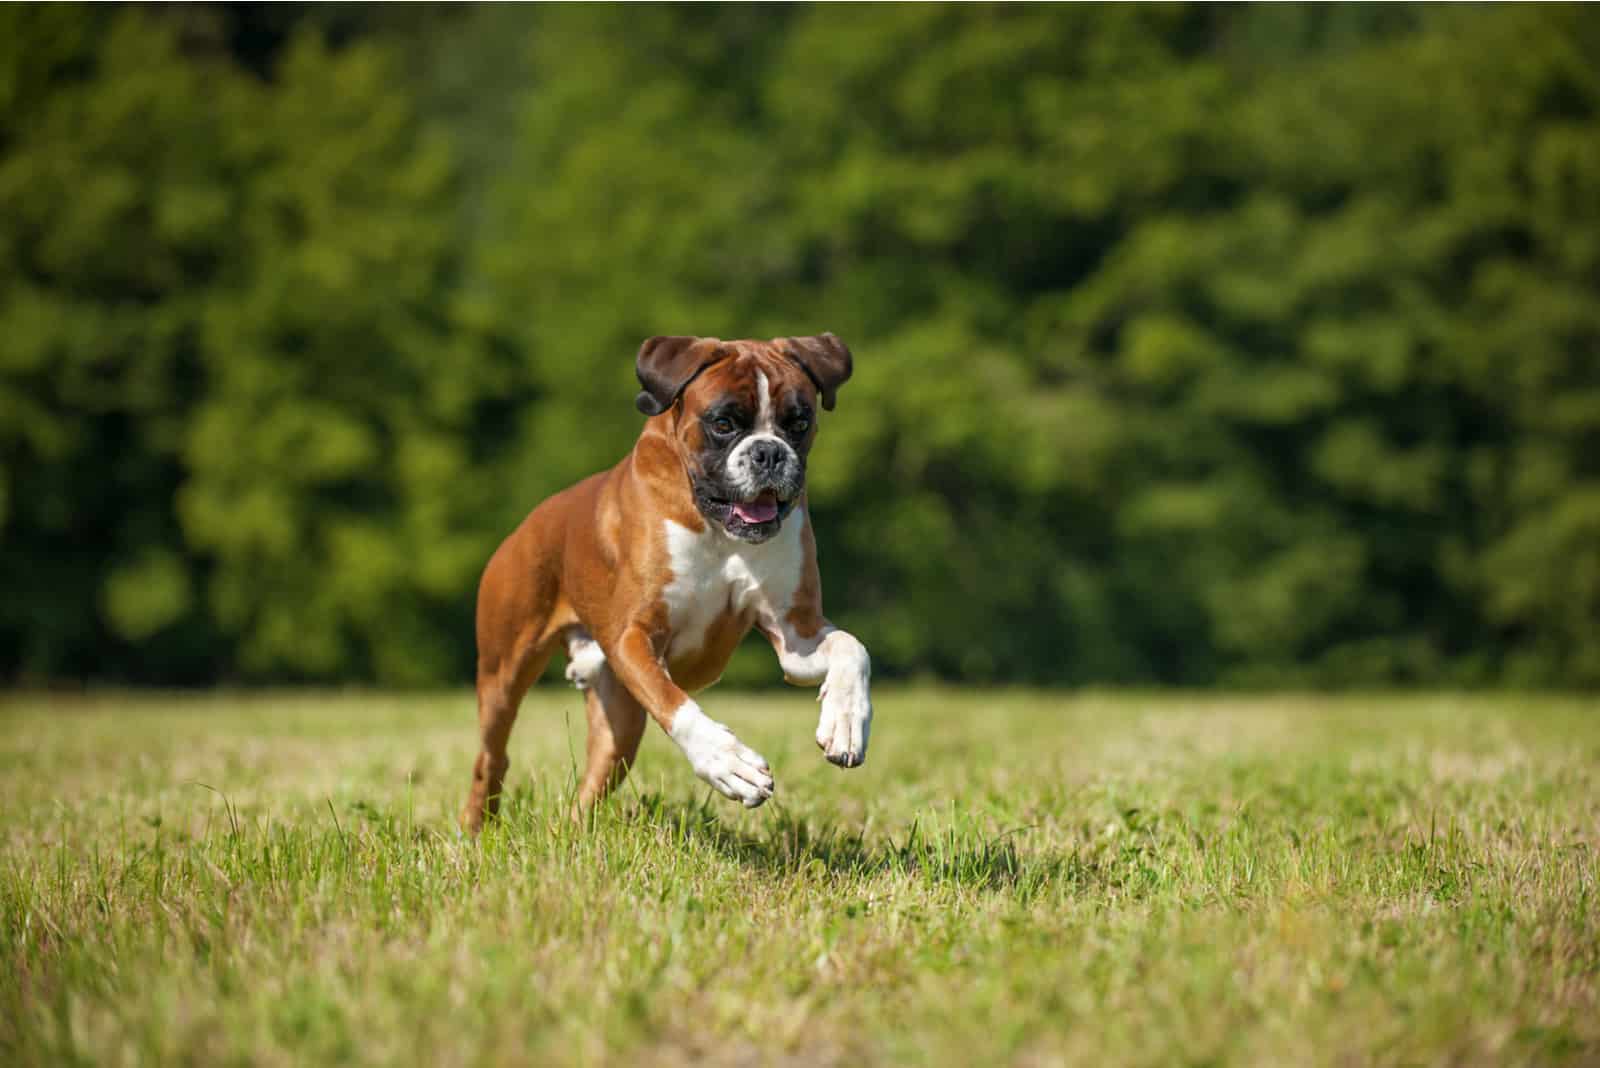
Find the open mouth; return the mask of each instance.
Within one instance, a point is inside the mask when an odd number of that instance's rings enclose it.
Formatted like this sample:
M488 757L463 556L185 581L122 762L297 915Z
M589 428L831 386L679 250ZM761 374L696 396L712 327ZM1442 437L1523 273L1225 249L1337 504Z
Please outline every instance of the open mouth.
M731 514L749 525L759 525L772 521L778 517L781 505L776 493L771 490L765 490L749 502L731 502Z
M777 489L768 487L745 501L711 492L711 487L698 482L694 487L696 503L705 517L721 526L732 536L747 541L760 542L776 534L798 498L798 493L787 497Z

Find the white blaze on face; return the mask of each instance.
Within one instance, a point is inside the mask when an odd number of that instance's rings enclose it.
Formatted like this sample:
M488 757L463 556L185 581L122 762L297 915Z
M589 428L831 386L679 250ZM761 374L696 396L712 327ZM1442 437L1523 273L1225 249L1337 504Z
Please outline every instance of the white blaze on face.
M758 410L755 425L751 433L738 443L730 454L726 467L729 485L743 499L754 498L763 488L750 464L749 453L751 446L760 441L776 442L785 453L785 466L798 465L798 457L789 443L777 434L769 381L763 372L757 368L755 373L758 396Z
M758 416L756 424L756 432L771 434L776 430L773 421L770 388L768 380L763 372L758 369L756 373L758 396Z

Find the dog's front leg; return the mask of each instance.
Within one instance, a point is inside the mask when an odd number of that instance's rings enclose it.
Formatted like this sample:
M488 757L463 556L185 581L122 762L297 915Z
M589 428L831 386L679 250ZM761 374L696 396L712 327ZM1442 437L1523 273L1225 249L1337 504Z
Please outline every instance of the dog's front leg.
M633 625L626 629L614 648L605 650L613 672L669 736L680 746L696 774L723 795L754 809L773 795L774 783L767 760L741 742L728 727L706 716L694 700L673 682L651 637L643 626Z
M822 705L815 739L829 761L844 768L857 767L865 761L871 726L870 659L862 643L847 632L834 627L820 616L810 620L783 620L762 627L774 647L787 682L804 687L821 683L819 700Z

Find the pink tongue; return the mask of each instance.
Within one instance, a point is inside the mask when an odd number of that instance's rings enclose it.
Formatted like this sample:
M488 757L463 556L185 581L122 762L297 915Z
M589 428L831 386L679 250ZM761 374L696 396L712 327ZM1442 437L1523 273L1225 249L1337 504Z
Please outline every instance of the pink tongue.
M770 521L776 517L778 510L778 505L775 499L763 497L754 501L741 503L736 501L732 507L733 514L745 522L751 524L758 524Z

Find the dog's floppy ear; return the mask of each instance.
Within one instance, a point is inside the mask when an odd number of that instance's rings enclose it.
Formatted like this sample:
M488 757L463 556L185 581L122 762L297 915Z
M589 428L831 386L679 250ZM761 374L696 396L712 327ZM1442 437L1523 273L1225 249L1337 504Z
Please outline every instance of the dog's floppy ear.
M805 372L817 387L822 407L831 411L835 406L837 390L850 378L853 368L852 356L847 346L830 331L819 335L785 338L788 354Z
M636 358L636 374L643 388L636 398L636 407L647 416L655 416L667 411L693 378L703 369L718 358L717 339L692 336L653 336L642 343Z

